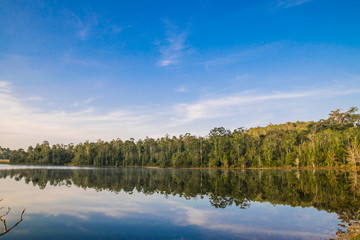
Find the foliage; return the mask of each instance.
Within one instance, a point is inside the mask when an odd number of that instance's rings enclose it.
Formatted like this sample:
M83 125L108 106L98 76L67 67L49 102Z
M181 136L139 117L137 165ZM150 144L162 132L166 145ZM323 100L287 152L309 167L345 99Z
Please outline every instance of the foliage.
M11 150L8 148L2 148L0 145L0 159L10 159L11 154Z

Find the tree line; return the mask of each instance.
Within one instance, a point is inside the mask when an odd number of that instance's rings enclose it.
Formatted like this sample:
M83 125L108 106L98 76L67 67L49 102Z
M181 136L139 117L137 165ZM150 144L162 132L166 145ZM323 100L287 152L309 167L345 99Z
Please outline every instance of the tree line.
M11 150L8 148L4 148L0 146L0 159L10 159L11 154Z
M257 127L248 129L240 128L231 131L221 127L213 128L206 137L192 135L188 133L184 135L170 137L167 135L161 138L154 139L148 137L142 140L135 141L134 139L124 140L118 139L108 142L100 140L96 142L87 141L83 143L66 145L58 144L50 146L48 141L28 147L27 151L21 149L10 151L10 162L14 164L98 166L112 166L116 167L139 166L169 167L182 168L238 168L261 167L281 167L285 166L298 167L317 167L358 166L360 162L360 116L356 107L352 107L347 111L336 110L331 112L328 118L317 121L301 122L291 122L276 125L270 124L265 127Z

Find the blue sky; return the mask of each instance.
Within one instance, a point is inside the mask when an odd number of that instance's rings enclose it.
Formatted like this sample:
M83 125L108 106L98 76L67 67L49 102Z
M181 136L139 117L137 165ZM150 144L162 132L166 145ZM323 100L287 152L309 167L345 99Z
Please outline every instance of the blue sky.
M360 106L360 1L306 0L236 1L28 1L0 0L0 146L14 148L24 147L47 140L52 144L102 140L156 137L189 133L205 136L214 127L222 126L228 129L259 126L300 120L304 121L325 119L330 111L340 108L345 110L352 106Z

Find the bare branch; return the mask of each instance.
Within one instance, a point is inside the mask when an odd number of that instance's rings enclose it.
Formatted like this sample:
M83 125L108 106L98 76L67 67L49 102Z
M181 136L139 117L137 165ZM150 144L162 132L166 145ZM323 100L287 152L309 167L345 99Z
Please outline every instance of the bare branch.
M0 233L0 236L4 235L9 232L19 224L23 219L23 215L26 209L24 209L20 215L20 217L17 223L12 226L12 227L8 229L7 226L6 221L5 219L1 219L5 216L10 212L10 208L8 208L8 210L4 215L0 216L0 220L2 221L4 230L2 231L4 232Z
M8 211L4 214L0 216L0 219L7 215L9 214L7 213L9 213L11 209L8 207Z

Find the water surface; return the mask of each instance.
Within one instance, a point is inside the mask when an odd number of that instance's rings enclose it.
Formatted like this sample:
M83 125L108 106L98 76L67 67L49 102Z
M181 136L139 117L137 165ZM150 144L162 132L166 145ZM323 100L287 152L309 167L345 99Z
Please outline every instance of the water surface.
M293 171L259 170L233 171L203 170L150 169L132 168L125 169L111 168L28 167L27 167L22 166L0 165L0 204L4 207L11 207L11 211L6 217L6 222L10 226L18 221L21 211L26 208L22 223L2 237L6 239L167 239L323 239L334 237L338 228L343 229L338 224L349 220L360 207L359 185L356 172L336 171Z

